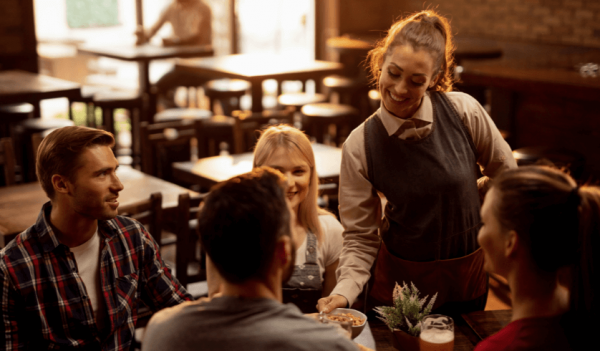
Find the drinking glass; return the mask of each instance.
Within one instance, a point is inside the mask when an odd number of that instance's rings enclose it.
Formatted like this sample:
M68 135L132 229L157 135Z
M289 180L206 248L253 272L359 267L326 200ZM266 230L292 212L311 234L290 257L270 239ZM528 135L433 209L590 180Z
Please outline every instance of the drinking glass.
M454 344L454 324L452 318L447 316L437 314L439 315L429 315L424 318L421 323L420 344L420 351L452 351Z
M351 339L352 333L352 328L353 322L349 317L333 313L327 314L321 312L319 316L320 323L327 324L333 326L336 330L346 337Z

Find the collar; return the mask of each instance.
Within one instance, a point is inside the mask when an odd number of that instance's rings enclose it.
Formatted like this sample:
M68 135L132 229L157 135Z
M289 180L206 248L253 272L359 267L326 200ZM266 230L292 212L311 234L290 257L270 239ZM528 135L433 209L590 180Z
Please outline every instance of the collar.
M407 119L398 118L390 113L384 106L382 101L380 105L380 112L379 114L382 122L389 136L395 135L400 129L405 122L410 121L414 123L415 128L421 128L430 125L433 121L433 108L428 92L424 96L420 106L413 116Z
M49 221L52 205L50 201L47 201L43 206L33 228L34 230L34 235L38 237L39 240L44 252L50 252L62 245L56 236ZM111 221L99 220L97 230L100 235L106 239L112 238L115 234L113 226L109 222Z

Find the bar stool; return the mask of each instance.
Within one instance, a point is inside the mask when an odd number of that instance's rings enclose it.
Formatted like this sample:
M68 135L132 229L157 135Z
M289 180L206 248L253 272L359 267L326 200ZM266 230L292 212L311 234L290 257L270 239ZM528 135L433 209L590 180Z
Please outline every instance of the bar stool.
M19 148L24 151L20 157L20 163L22 166L22 174L25 182L31 182L36 180L35 169L35 155L38 151L33 149L32 136L37 133L42 133L59 128L75 125L73 121L68 119L53 119L31 118L21 122L14 128L17 131Z
M377 111L379 108L381 104L381 95L378 89L372 89L368 91L368 96L371 109L371 114Z
M585 166L585 158L582 153L564 148L541 146L533 146L531 147L525 147L513 150L513 155L519 166L535 164L552 164L557 167L569 170L574 179L581 180Z
M329 90L329 100L333 102L331 93L337 95L339 103L351 105L366 113L370 108L368 97L368 90L369 92L368 83L363 79L346 77L337 75L334 75L323 78L323 85Z
M292 107L296 110L300 109L304 106L310 104L320 103L327 102L328 100L326 95L319 93L310 93L300 92L298 93L288 93L282 94L278 96L278 104L284 107Z
M0 105L0 137L12 137L12 133L11 131L13 126L22 121L33 117L34 106L29 103L18 103L20 104Z
M225 115L231 115L232 110L239 110L240 98L248 92L252 85L248 81L237 79L216 79L209 81L203 85L205 95L210 99L210 109L215 112L215 104L217 100L221 103L221 106Z
M348 135L359 116L359 111L352 106L339 104L327 103L318 103L314 104L309 104L302 107L301 111L306 127L305 129L310 131L308 134L316 138L317 142L323 143L325 134L330 135L329 128L332 124L336 126L336 144L340 146L343 142L342 137Z
M74 102L79 102L85 104L86 108L86 120L85 122L86 126L96 128L96 120L94 110L95 110L94 101L94 95L105 91L110 90L110 88L99 86L87 85L81 86L81 95L79 98L71 99L69 101L71 105ZM71 115L75 115L72 112Z
M193 108L171 108L162 111L158 113L154 116L154 122L158 123L161 122L166 122L177 121L186 119L197 120L197 119L202 120L210 118L213 116L213 112L208 110Z
M118 150L120 155L132 154L132 165L138 165L141 159L139 137L139 125L143 117L140 115L143 101L141 96L138 91L132 90L107 90L95 94L93 100L93 104L97 107L101 108L103 117L102 128L116 136L115 129L114 110L121 108L127 110L130 119L132 152L126 148Z

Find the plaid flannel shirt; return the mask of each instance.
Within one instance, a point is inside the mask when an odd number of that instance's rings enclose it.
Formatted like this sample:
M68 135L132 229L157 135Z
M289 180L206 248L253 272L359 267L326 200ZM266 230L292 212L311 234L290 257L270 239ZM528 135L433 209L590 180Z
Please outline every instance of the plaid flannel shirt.
M173 276L160 257L157 244L140 223L127 217L116 216L113 220L98 220L98 231L103 240L100 256L100 277L107 315L105 330L99 331L96 326L91 304L83 282L78 273L74 256L68 247L59 242L48 222L51 206L49 202L44 205L35 225L27 229L0 251L0 276L3 332L0 332L0 347L4 350L42 350L63 348L105 350L128 350L134 337L134 330L137 318L137 307L140 300L154 310L176 305L192 298Z

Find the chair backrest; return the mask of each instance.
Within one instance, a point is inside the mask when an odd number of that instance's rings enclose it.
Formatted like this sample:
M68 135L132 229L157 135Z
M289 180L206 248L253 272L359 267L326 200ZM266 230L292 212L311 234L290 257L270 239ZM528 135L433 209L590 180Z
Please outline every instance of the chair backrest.
M162 201L162 194L158 192L156 193L152 193L148 199L138 203L130 205L125 208L120 209L120 214L135 219L145 226L145 227L160 246L163 226Z
M178 121L150 124L144 121L140 125L140 137L142 148L142 171L147 173L169 181L175 181L172 176L171 163L181 161L189 161L191 158L191 151L192 139L198 140L202 138L202 122L195 120L182 120ZM201 142L198 147L201 148Z
M12 185L16 184L16 159L12 139L7 137L0 139L0 167L3 167L4 183L6 185Z
M191 196L187 193L179 195L178 213L179 215L177 232L176 255L176 276L180 283L187 288L188 284L199 281L206 281L205 253L199 245L199 240L196 229L197 225L197 215L200 204L205 198L206 194L202 194Z
M233 153L237 154L252 151L253 148L260 134L260 130L264 129L270 125L283 124L293 125L294 121L294 112L291 108L285 110L265 111L257 113L253 113L250 111L235 111L234 115L236 122L234 126L234 144Z

